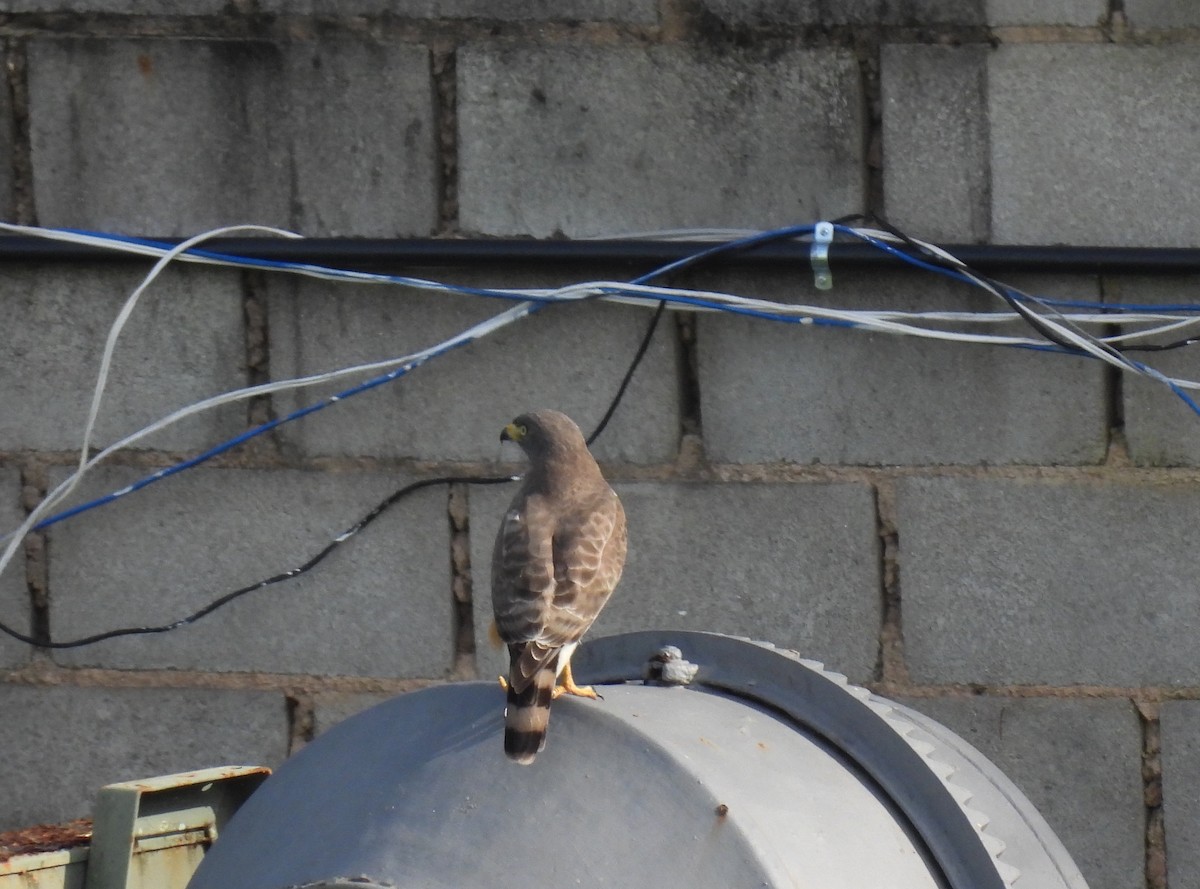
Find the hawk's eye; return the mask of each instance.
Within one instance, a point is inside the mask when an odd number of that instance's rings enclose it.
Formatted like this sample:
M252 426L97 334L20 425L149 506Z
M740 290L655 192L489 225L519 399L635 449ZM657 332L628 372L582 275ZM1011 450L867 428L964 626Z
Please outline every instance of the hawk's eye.
M521 437L525 437L528 433L528 429L526 425L521 424L516 427L517 431Z

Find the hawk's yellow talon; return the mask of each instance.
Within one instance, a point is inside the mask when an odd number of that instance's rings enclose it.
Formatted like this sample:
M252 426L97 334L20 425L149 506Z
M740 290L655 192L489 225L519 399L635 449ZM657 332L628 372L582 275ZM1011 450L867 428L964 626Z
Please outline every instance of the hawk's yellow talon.
M583 697L594 700L602 698L591 686L577 686L574 681L569 662L563 670L560 679L560 684L555 687L552 693L552 699L556 699L564 694Z
M498 677L498 681L500 686L503 691L507 693L510 687L507 679L502 675Z

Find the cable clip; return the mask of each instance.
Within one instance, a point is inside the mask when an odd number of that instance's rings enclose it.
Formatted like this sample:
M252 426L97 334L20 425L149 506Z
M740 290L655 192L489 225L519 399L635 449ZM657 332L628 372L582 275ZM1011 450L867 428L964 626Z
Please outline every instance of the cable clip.
M829 247L833 240L834 232L834 225L829 222L819 222L815 225L810 253L810 260L814 275L814 285L819 290L831 290L833 285L833 280L828 257Z

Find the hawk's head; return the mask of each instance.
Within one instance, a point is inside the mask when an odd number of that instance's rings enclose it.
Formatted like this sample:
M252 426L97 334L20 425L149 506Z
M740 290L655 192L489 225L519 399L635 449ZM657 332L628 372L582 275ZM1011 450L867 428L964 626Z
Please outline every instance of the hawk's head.
M520 415L502 429L499 440L517 442L531 459L543 458L555 453L575 453L581 450L586 452L586 444L577 425L563 413L552 410L539 410Z

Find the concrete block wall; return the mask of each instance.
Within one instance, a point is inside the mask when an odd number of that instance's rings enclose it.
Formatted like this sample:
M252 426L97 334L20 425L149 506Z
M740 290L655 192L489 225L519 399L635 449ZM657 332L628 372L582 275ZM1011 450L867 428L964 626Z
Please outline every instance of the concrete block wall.
M914 235L947 242L1199 247L1200 19L1189 4L1128 0L794 3L736 0L175 3L170 0L0 0L0 216L7 221L165 236L254 221L320 236L584 236L678 227L764 227L877 210ZM1200 609L1190 558L1200 502L1200 420L1163 388L1064 357L681 313L667 315L597 452L626 503L632 530L628 574L595 634L664 625L744 634L793 648L947 723L997 761L1041 808L1096 889L1200 886L1200 681L1193 654ZM509 488L432 485L398 504L309 575L251 592L191 626L74 649L31 647L0 635L0 829L84 815L99 783L233 761L275 763L334 723L384 697L424 685L494 675L500 663L487 643L489 549ZM592 303L546 310L391 384L293 423L193 470L31 537L0 580L0 621L44 641L181 619L221 595L297 566L398 487L416 480L504 471L498 428L528 406L559 406L590 430L605 410L649 319L639 308ZM407 354L503 309L491 301L194 267L169 269L141 301L119 343L94 442L103 447L176 408L232 388ZM0 518L6 531L73 467L107 329L146 265L7 263L0 280ZM927 310L987 310L986 296L913 273L835 270L835 290L817 295L804 270L688 272L679 283L793 302ZM195 417L138 444L86 479L78 499L105 493L339 389L333 386L258 398ZM1051 295L1132 303L1196 302L1196 277L1012 276L1011 283ZM643 267L415 269L471 285L551 286L589 278L632 278ZM1148 357L1165 372L1197 376L1188 351Z

